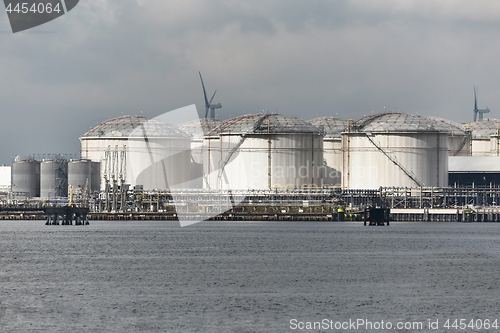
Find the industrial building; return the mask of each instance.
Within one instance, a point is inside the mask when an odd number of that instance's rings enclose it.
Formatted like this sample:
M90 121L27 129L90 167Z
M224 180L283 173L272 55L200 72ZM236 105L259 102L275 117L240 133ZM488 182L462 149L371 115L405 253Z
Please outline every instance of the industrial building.
M394 188L494 187L500 186L500 164L495 156L500 156L499 120L483 120L462 125L445 119L394 112L386 112L348 121L333 117L322 117L307 122L295 117L278 114L261 114L247 115L223 121L215 119L201 119L177 126L139 116L125 116L105 121L81 136L81 159L55 158L40 159L16 157L11 167L4 167L5 179L0 186L19 197L49 199L68 196L68 186L77 194L102 192L100 198L104 200L123 194L129 189L163 192L169 190L210 193L229 190L246 191L283 191L310 188L336 188L346 190Z
M449 178L449 186L456 187L485 188L496 188L500 186L500 156L457 156L449 158L449 168L448 172Z
M500 154L500 120L492 119L488 119L462 124L462 128L471 133L470 151L469 156L450 156L449 161L449 185L455 187L488 188L495 188L500 186L500 162L499 158Z
M149 219L153 216L163 219L203 219L218 216L225 219L313 220L317 218L330 221L334 216L345 218L343 208L355 211L371 206L383 206L401 210L393 213L407 220L470 220L470 207L496 206L500 195L500 120L482 120L489 109L479 109L474 87L474 123L461 124L445 119L395 112L387 112L366 116L358 120L344 120L334 117L323 117L305 121L295 117L279 114L250 114L223 121L215 119L215 111L222 108L222 104L213 102L216 92L208 99L202 76L199 72L205 103L205 118L178 125L198 115L194 104L168 116L150 119L140 116L126 116L110 119L89 130L80 137L80 158L16 158L10 168L0 168L0 193L10 199L14 209L21 207L26 211L43 208L49 224L51 208L55 205L96 212L100 219ZM500 208L476 214L478 221L500 220ZM79 216L73 209L69 214ZM436 208L446 210L437 213Z

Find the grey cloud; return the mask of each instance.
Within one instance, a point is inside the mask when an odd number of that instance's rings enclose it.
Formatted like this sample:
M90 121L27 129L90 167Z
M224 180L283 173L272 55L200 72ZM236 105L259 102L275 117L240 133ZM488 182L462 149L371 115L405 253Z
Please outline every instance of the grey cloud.
M150 117L193 103L203 110L201 87L197 72L202 71L209 91L219 90L215 99L224 105L219 114L222 119L267 109L307 119L330 114L355 119L369 113L392 109L444 117L459 121L470 121L472 106L472 84L479 85L480 105L491 107L491 117L499 117L500 99L497 94L500 71L497 67L500 42L494 17L484 22L475 17L461 16L447 20L410 11L394 12L388 7L370 8L347 1L216 1L180 2L146 1L142 7L131 1L101 1L103 12L98 12L97 1L81 2L67 15L34 29L34 31L56 31L50 34L1 35L0 51L2 78L0 96L3 120L0 126L4 144L0 146L0 163L10 163L10 156L38 152L78 152L78 137L100 121L126 114L143 114ZM182 7L168 7L175 3Z

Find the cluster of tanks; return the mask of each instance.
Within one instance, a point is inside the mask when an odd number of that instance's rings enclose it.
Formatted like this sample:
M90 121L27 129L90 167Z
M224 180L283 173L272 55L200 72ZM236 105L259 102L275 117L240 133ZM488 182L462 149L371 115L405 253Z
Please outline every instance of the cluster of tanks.
M11 173L12 185L12 191L22 196L31 197L39 197L46 199L61 197L67 197L69 186L73 187L76 191L94 191L99 189L100 175L100 163L87 160L70 160L62 158L47 159L41 160L31 159L22 159L17 156L12 165Z
M248 189L273 189L333 186L364 189L385 186L409 187L426 186L444 187L448 185L448 156L491 155L498 154L498 122L487 120L465 124L458 124L448 120L396 112L387 112L364 117L355 121L342 120L334 117L325 117L304 121L295 117L278 114L262 114L246 115L223 121L212 119L203 119L184 124L174 129L169 124L157 124L157 131L137 131L138 123L147 124L147 118L124 117L111 120L86 133L81 139L82 157L95 161L102 161L105 151L117 147L127 151L127 183L133 185L143 185L145 189L174 188L201 188L209 190ZM138 160L151 166L137 168ZM145 132L149 143L140 145L136 141L144 141ZM488 140L488 150L483 142L486 136ZM189 154L182 153L189 150Z
M327 186L360 189L375 189L381 187L448 187L448 156L499 155L500 148L499 121L486 120L464 124L458 124L448 120L398 112L387 112L367 116L355 121L329 117L324 117L306 121L290 116L278 114L261 114L247 115L223 121L212 119L202 119L176 126L138 116L127 116L109 120L90 130L81 137L81 160L62 161L58 160L37 161L31 160L16 160L12 169L12 181L17 192L27 192L43 198L67 195L67 185L92 190L103 190L112 182L149 190L157 189L252 190L280 189ZM67 173L67 184L61 184L61 177Z

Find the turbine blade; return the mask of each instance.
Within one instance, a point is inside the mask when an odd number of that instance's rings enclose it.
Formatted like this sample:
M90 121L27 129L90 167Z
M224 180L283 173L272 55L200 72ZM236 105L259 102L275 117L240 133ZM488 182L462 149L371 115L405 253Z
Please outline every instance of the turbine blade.
M476 88L474 85L474 110L476 111L478 109L477 106L477 97Z
M211 104L217 91L216 89L213 95L210 100L209 104Z
M199 74L202 85L204 95L205 105L208 109L209 106L209 102L208 101L206 92L204 84L201 73L200 71Z

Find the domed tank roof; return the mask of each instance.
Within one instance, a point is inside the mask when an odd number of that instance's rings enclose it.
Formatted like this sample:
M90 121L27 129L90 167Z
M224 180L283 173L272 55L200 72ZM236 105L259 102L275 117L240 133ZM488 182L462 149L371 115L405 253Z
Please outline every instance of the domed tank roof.
M470 136L470 130L467 130L463 128L462 124L446 119L438 117L426 117L428 118L433 121L434 121L434 127L439 130L449 132L450 136Z
M178 128L172 125L164 123L155 119L149 120L145 117L141 116L125 116L122 117L111 119L100 124L83 135L84 138L113 138L113 139L133 137L144 137L145 134L149 137L190 137ZM142 127L140 131L138 129L140 125Z
M318 128L302 120L292 116L287 116L279 114L256 114L254 115L246 115L227 120L209 134L212 135L237 135L253 133L254 134L267 134L268 130L272 134L322 134Z
M350 128L350 131L385 133L410 133L423 132L421 133L430 132L442 132L449 133L450 131L444 129L442 124L440 125L435 121L427 117L399 112L386 112L388 113L383 113L366 116L353 123Z
M325 138L340 138L342 133L347 125L347 121L334 117L321 117L317 118L307 121L311 124L316 127L325 134Z
M489 139L491 135L497 135L500 128L500 120L494 119L489 119L487 120L482 120L474 122L465 123L462 125L462 129L471 131L473 138L478 139Z
M205 135L213 130L222 124L222 121L218 119L204 118L203 119L199 119L188 122L183 124L179 126L180 129L194 138L201 138ZM199 133L201 128L202 133Z

